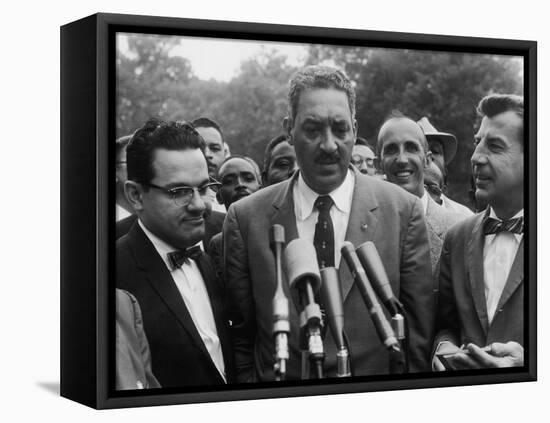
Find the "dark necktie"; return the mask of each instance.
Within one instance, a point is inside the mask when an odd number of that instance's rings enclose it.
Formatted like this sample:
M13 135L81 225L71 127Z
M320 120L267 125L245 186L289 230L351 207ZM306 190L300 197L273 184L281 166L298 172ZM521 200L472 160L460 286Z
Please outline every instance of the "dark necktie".
M327 195L317 197L314 205L319 211L318 219L315 227L314 240L314 245L316 250L319 267L321 268L334 266L334 232L333 223L330 214L330 210L334 203L331 197Z
M202 251L199 246L195 246L182 250L178 250L167 254L167 256L173 271L177 268L181 268L182 265L190 259L196 260L202 255Z
M488 217L484 224L484 235L495 234L502 232L510 232L516 234L522 234L524 230L524 221L523 217L516 218L508 220L500 221L500 220Z

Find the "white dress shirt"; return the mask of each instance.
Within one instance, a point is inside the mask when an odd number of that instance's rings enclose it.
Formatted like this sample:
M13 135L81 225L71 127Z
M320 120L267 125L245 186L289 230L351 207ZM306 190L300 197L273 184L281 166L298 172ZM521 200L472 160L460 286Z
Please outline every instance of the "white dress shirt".
M122 207L120 205L116 204L116 220L117 222L131 215L132 214Z
M341 248L344 242L350 214L354 187L355 183L355 176L353 171L349 170L342 184L333 191L328 194L332 199L334 203L330 210L330 215L333 223L335 244L334 248L335 256L335 267L339 267L341 256ZM313 191L305 182L300 172L296 182L293 188L293 197L298 236L313 243L316 223L317 223L319 212L314 206L315 201L320 195Z
M427 212L428 203L429 199L428 198L429 195L426 189L424 189L424 193L420 199L424 213L425 216ZM435 201L434 202L435 204Z
M523 237L523 234L516 234L509 232L499 232L498 234L485 235L483 254L483 263L485 294L489 323L491 323L496 311L498 303L507 280L510 270ZM489 217L500 220L491 207ZM524 217L524 211L522 208L513 218Z
M167 254L177 250L165 242L149 231L139 219L138 222L140 226L155 248L165 263L183 299L191 317L213 361L222 377L226 381L223 356L221 346L216 327L209 296L201 273L195 261L191 259L188 260L179 268L172 270Z

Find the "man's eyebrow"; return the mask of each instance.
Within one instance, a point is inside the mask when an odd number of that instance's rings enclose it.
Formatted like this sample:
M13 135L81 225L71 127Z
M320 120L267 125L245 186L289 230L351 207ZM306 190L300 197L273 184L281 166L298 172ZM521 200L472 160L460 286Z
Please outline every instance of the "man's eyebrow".
M320 123L324 121L324 119L318 116L308 115L309 116L305 116L302 122L305 123Z
M166 188L171 189L188 187L192 187L189 184L181 182L173 182L175 183L170 183L166 185ZM195 186L199 187L202 186L206 184L211 181L208 179L206 179L202 181L197 185Z

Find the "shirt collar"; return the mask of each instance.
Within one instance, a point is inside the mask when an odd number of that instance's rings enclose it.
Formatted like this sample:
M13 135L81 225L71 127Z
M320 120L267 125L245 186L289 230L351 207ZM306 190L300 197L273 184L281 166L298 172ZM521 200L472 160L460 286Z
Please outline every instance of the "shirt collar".
M428 195L429 197L429 195L426 189L424 189L424 193L420 199L424 212L424 214L426 214L429 200Z
M140 219L138 219L138 223L141 228L145 234L152 243L158 253L161 257L168 269L171 271L173 270L169 260L168 259L168 254L179 249L172 246L164 241L147 229ZM201 240L197 245L203 250L203 244Z
M306 184L300 171L296 185L296 193L298 201L295 207L296 216L299 221L302 221L306 219L313 213L315 200L321 195L314 191ZM349 213L351 209L351 204L353 195L353 191L355 183L355 175L349 168L347 174L342 184L334 190L328 194L332 199L337 209L344 213Z

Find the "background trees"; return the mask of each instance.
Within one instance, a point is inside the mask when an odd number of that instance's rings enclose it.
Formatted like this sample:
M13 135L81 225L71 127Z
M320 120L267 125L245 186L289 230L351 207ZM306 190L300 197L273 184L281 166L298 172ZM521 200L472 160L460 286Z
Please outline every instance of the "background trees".
M470 173L469 159L473 149L472 142L476 124L475 106L482 97L492 92L523 93L523 67L520 59L504 56L372 48L312 45L307 48L304 64L327 62L343 68L354 82L357 94L357 111L358 133L374 145L378 128L391 110L397 109L416 120L426 115L438 130L454 133L459 143L457 155L449 167L449 192L452 197L466 204ZM202 80L193 73L192 63L184 57L172 55L171 51L181 42L178 38L148 35L129 35L125 52L117 55L117 137L131 133L153 115L166 119L190 120L203 115L211 117L220 123L233 153L249 155L261 165L263 158L263 151L268 141L281 132L281 122L286 113L288 79L296 69L279 51L265 49L243 61L236 76L226 82L214 80Z

